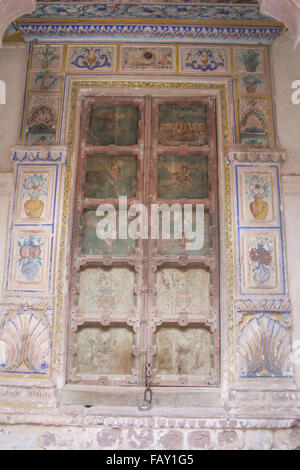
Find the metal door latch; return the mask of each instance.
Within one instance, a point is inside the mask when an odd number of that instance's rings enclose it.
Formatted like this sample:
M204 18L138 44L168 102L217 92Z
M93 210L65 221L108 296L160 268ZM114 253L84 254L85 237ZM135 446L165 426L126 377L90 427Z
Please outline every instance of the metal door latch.
M142 411L147 411L151 410L152 406L152 391L150 385L148 384L146 388L144 393L144 397L139 406L139 410Z

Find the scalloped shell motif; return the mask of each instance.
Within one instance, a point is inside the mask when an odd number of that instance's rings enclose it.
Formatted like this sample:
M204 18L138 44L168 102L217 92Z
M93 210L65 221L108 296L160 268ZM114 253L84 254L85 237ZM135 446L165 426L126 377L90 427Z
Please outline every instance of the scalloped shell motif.
M10 372L47 374L50 366L50 353L51 347L49 327L45 319L37 314L30 312L18 312L5 321L0 330L0 372Z

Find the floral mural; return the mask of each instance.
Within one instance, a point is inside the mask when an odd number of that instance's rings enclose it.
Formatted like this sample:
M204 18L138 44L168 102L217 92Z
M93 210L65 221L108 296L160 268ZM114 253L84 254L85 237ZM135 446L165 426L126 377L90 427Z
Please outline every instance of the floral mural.
M250 249L249 253L249 257L250 267L252 278L255 283L258 287L267 287L272 275L272 273L275 269L273 254L274 248L273 244L273 240L271 240L267 237L257 237L255 246Z
M242 53L239 59L240 61L245 67L248 72L256 72L257 69L261 62L259 59L259 52L255 50L251 49L246 50L242 52Z
M250 208L251 212L255 219L260 220L266 220L268 213L269 208L268 204L264 199L269 197L270 193L270 181L266 176L259 174L253 173L255 174L249 174L246 176L247 194L250 201Z
M48 71L42 71L38 73L37 73L34 79L33 87L34 87L41 91L46 91L50 90L55 89L59 86L59 76L54 73L52 73Z
M27 237L24 236L20 237L18 242L19 252L18 266L20 267L23 276L26 280L31 282L35 281L42 267L42 251L43 243L41 237L35 237L31 235Z
M43 69L47 69L52 66L51 65L59 60L59 56L57 53L57 48L48 45L44 47L36 47L34 51L34 55L35 63L39 63L39 68Z
M113 59L113 55L112 48L94 47L81 47L77 48L74 48L71 57L70 61L70 65L75 67L77 69L83 69L91 71L101 68L110 68L112 64Z
M186 60L185 66L190 69L205 72L210 71L214 71L220 68L220 69L225 70L225 55L224 50L206 49L198 49L192 48L188 53L185 60Z
M40 218L43 212L45 206L44 201L39 198L48 194L48 178L43 176L42 174L31 174L29 175L25 175L23 183L23 198L30 198L25 201L24 208L26 215L31 218Z
M264 83L264 80L256 74L246 74L242 79L242 85L245 90L250 94L253 94L257 92L260 87L261 89Z

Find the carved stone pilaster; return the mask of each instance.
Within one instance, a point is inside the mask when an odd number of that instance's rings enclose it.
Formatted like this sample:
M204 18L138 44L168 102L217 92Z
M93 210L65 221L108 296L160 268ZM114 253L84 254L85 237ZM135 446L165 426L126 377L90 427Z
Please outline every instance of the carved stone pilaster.
M228 164L231 168L234 202L233 213L235 240L235 270L236 274L235 293L235 317L237 358L236 367L237 379L290 379L293 375L293 366L291 362L291 306L288 292L282 202L280 176L280 166L285 160L286 152L280 148L251 149L241 146L237 146L228 153ZM284 381L280 384L284 389Z
M19 377L34 379L44 379L50 377L52 352L52 333L54 317L54 296L56 284L56 273L55 269L58 238L58 229L63 197L64 168L67 162L68 152L65 147L37 147L15 146L10 150L14 167L14 186L12 210L7 238L8 246L3 293L0 305L1 324L0 331L0 373L9 374L10 378Z

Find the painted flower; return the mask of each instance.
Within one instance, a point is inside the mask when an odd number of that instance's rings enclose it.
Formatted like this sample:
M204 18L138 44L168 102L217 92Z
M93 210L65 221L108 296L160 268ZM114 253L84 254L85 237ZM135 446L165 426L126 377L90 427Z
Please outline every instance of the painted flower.
M246 179L246 183L248 186L248 195L250 199L255 197L256 196L260 195L266 197L270 194L270 187L269 182L266 177L256 174L251 174L253 175L248 175Z
M26 243L20 247L20 256L22 260L25 259L30 258L30 250L33 244L33 243L29 241L30 242Z
M38 50L35 54L35 56L40 63L40 64L43 69L47 69L53 61L57 60L60 58L59 57L56 53L56 48L52 48L51 46L46 46L45 48Z
M35 174L33 175L27 175L24 179L23 187L24 189L24 195L37 198L43 195L47 195L48 191L48 181L47 177L43 177L43 175L39 175Z
M29 238L21 237L18 243L19 249L19 258L18 262L20 266L28 260L35 260L39 264L41 264L41 253L42 253L41 249L43 245L42 241L40 237L36 238L32 236L27 237Z
M249 187L249 192L250 190L252 194L257 195L261 194L262 196L264 193L264 187L259 180L260 179L256 176L254 176L251 180Z
M260 263L265 266L270 266L272 262L272 256L271 252L265 249L263 244L259 243L258 242L257 248L252 248L249 254L250 258L253 262L257 262Z
M248 50L243 52L240 57L239 59L245 67L248 72L255 72L260 64L261 62L259 59L259 52L250 49Z
M37 245L32 245L29 250L29 254L32 259L38 259L41 255L41 248Z

